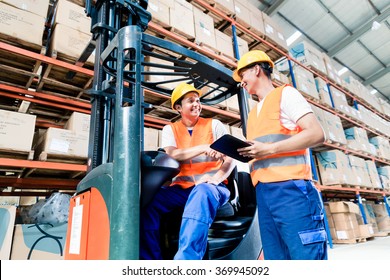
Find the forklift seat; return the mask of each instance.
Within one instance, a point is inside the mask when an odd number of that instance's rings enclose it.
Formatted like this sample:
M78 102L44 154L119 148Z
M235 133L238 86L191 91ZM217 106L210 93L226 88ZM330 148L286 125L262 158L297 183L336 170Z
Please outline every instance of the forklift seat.
M168 181L169 181L180 172L180 166L179 162L174 159L164 152L162 151L143 151L141 154L141 207L144 207L151 202L154 196L161 186Z

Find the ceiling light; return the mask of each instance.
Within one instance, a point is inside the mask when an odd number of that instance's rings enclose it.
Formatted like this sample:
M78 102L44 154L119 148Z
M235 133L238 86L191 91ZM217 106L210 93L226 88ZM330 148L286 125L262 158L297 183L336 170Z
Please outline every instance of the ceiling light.
M370 93L373 95L378 92L375 88L374 91L373 89Z
M288 46L289 46L303 34L299 31L297 31L293 33L286 41Z
M345 67L344 67L339 71L338 72L339 77L340 76L347 72L348 70L349 72L349 69Z
M379 22L375 21L373 21L371 29L371 30L375 31L373 30L378 30L381 26L381 24Z

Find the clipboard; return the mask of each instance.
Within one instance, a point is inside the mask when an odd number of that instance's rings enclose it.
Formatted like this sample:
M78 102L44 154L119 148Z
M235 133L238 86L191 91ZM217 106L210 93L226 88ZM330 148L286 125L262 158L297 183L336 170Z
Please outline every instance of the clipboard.
M211 148L217 151L242 162L248 162L253 159L249 157L247 157L241 156L237 151L238 148L246 147L250 146L250 144L240 139L228 134L225 134L210 145L210 149Z

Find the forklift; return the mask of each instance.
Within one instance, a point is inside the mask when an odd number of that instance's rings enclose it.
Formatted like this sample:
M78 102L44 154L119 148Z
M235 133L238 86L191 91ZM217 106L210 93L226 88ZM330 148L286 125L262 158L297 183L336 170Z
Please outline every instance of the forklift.
M152 15L147 11L148 0L87 0L85 6L86 13L92 20L91 30L92 36L91 42L80 59L85 59L95 50L94 78L91 93L91 122L88 158L88 170L86 175L80 182L70 204L68 228L65 249L65 259L74 260L139 260L139 241L140 209L149 203L158 189L179 173L179 163L160 149L156 151L144 151L143 146L144 113L153 106L144 102L143 92L147 90L162 94L169 98L173 89L170 85L180 82L186 82L194 85L198 89L206 87L210 90L201 97L202 104L214 105L236 94L239 100L240 114L244 135L248 110L247 95L232 78L232 71L215 61L201 54L174 43L145 33ZM209 231L208 244L205 259L219 259L242 260L259 259L262 251L254 189L248 172L235 169L231 174L228 187L231 193L230 201L219 212ZM173 213L163 219L161 230L161 246L164 258L171 259L177 250L177 242L181 218L180 213ZM164 80L156 82L145 78L147 76L164 76Z

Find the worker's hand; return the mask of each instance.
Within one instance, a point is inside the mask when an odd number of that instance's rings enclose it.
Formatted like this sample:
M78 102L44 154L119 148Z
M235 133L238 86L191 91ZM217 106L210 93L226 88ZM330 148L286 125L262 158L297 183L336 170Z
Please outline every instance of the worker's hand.
M225 155L217 151L210 148L206 149L205 155L213 158L219 160L223 160L225 156Z
M274 143L264 143L256 141L246 141L251 145L247 147L237 149L240 155L244 156L245 157L256 158L260 158L271 155L275 153L275 147Z

